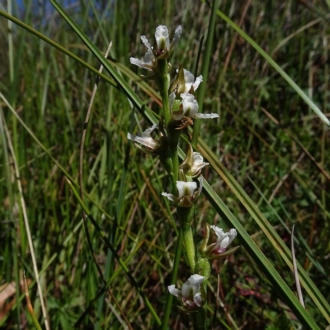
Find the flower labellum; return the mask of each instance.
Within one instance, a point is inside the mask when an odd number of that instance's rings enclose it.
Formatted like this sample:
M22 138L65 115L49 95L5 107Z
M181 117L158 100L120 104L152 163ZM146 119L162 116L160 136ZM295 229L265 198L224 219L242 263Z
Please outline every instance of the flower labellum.
M203 298L201 290L201 285L204 280L204 276L197 274L195 274L190 276L188 280L183 284L181 290L178 289L173 285L168 286L168 289L171 294L182 300L184 307L189 310L197 309L203 305L205 301Z

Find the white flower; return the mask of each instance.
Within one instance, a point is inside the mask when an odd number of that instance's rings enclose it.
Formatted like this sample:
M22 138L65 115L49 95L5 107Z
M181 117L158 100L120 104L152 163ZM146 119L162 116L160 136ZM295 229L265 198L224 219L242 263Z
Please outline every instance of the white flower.
M184 93L189 93L194 94L200 84L203 80L203 79L202 75L201 75L195 79L194 75L192 73L180 66L179 69L176 70L177 74L176 78L173 83L170 89L171 92L174 91L177 97L181 94Z
M204 276L199 275L195 274L190 276L188 280L183 284L181 290L175 288L175 285L168 286L168 289L171 294L182 300L184 306L188 309L195 309L200 307L204 304L204 300L202 296L201 289L201 285L204 280Z
M196 152L193 152L193 156L191 170L189 171L193 174L192 176L196 175L197 172L200 172L201 169L206 166L210 164L208 163L203 162L203 157L200 153Z
M198 113L199 106L197 100L196 100L194 95L189 93L184 93L180 95L182 100L180 109L176 111L172 111L172 118L177 121L179 121L183 119L183 117L189 118L210 119L219 117L219 115L214 113L208 114L204 114ZM170 102L171 108L172 106L175 102L175 94L174 92L170 94Z
M193 95L189 93L184 93L180 95L182 99L182 103L183 115L184 117L195 118L206 119L210 119L219 117L218 114L213 113L209 114L204 114L198 113L198 109L199 107L194 95Z
M155 57L154 57L153 53L148 51L145 55L142 61L136 58L131 57L130 60L131 64L136 65L142 68L152 71L154 70L154 61Z
M136 146L146 152L152 154L157 154L158 151L161 145L159 141L155 140L151 137L151 133L159 126L157 125L153 125L153 126L149 128L143 132L141 137L128 133L127 138L132 141L135 142Z
M193 94L185 93L184 93L180 95L182 99L182 102L183 116L187 117L194 118L198 112L198 108L199 108L197 101L194 96Z
M131 57L130 60L131 64L136 65L140 67L151 71L155 70L156 66L156 58L163 55L166 58L168 58L175 45L178 41L181 36L182 32L182 27L178 26L175 31L174 37L170 45L169 40L169 35L167 27L165 25L161 25L156 28L155 39L156 39L157 49L153 49L146 36L144 35L141 36L141 40L148 50L144 56L143 61L136 58Z
M187 152L186 157L183 162L180 166L181 169L183 169L184 173L192 177L197 177L200 173L202 168L210 164L208 163L203 162L203 157L200 153L196 152L194 152L190 144Z
M230 244L237 235L237 233L236 229L230 229L229 232L225 233L223 229L213 225L209 226L212 228L215 233L217 237L217 242L214 243L210 245L207 249L211 254L214 254L218 255L224 253Z
M163 192L162 195L166 197L171 201L175 202L178 206L183 207L191 207L199 196L201 192L203 184L203 179L199 177L199 187L197 187L197 183L193 182L177 181L176 184L178 192L178 197L177 197L172 194L167 193Z
M169 38L169 33L167 28L165 25L161 25L156 28L156 30L155 37L157 45L158 51L164 50L171 51L174 47L175 45L178 41L182 34L182 27L178 26L175 31L173 40L172 41L170 45Z

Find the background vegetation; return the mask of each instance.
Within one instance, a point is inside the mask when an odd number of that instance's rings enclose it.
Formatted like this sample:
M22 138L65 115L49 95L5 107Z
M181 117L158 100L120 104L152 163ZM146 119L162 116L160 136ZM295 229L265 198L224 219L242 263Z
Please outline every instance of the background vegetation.
M0 284L19 283L25 270L33 306L37 316L42 319L20 196L24 198L51 329L69 329L89 309L78 325L82 329L119 329L123 328L144 329L157 328L151 314L94 227L88 223L91 240L97 261L109 285L109 290L93 301L103 284L99 276L86 240L80 207L66 182L62 167L78 183L79 147L85 118L96 76L80 64L25 30L1 17L0 22L1 161ZM221 18L217 17L209 75L203 108L206 113L217 112L220 120L202 122L201 136L258 207L288 247L292 225L296 224L296 258L329 302L330 298L329 187L329 130L281 76L238 34ZM127 132L139 132L138 125L143 130L150 125L132 108L125 95L102 80L97 92L87 133L84 163L85 202L161 318L162 316L173 258L176 219L168 213L168 203L160 196L167 182L156 160L140 152L127 141ZM158 112L159 99L151 80L144 82L135 75L136 69L129 64L129 57L141 57L145 50L139 38L142 33L152 39L156 26L166 24L172 32L181 23L184 32L171 63L182 63L189 71L200 73L201 63L205 60L203 50L198 62L200 43L208 28L210 9L207 3L192 1L80 1L63 3L66 11L103 53L112 41L110 60L149 108ZM309 97L329 116L329 8L326 1L229 1L223 0L219 9L227 15L278 63ZM225 262L214 262L208 301L214 329L281 329L300 328L299 323L250 255L242 248ZM50 4L33 1L16 2L8 0L5 10L50 38L98 69L99 63L70 27ZM295 286L294 276L245 207L216 173L210 167L204 176L293 290ZM33 327L20 289L14 295L3 301L0 326L5 329ZM197 204L194 220L197 236L201 242L203 235L203 222L227 226L204 197ZM190 329L189 318L178 311L175 300L170 320L172 329ZM307 295L305 307L323 330L328 323ZM182 261L178 277L184 281L189 274ZM19 192L14 167L16 161L23 192ZM10 112L10 106L15 110L25 126Z

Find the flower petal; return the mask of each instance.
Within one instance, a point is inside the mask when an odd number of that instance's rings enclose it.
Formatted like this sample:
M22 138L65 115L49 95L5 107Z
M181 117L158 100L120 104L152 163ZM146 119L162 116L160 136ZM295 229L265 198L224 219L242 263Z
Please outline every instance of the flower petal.
M197 274L194 274L189 277L188 281L190 284L196 286L194 285L198 285L202 283L203 283L205 277L201 275Z
M194 75L192 73L185 69L183 69L184 71L185 89L185 93L188 93L193 87L193 91L196 91L198 87L203 80L203 79L202 75L201 75L195 79Z
M183 297L190 300L193 300L195 295L199 292L200 292L200 286L202 282L203 284L204 278L205 277L198 274L193 274L195 275L191 275L188 279L183 285L181 291Z
M127 136L127 138L134 142L138 143L152 150L156 150L159 146L159 142L150 137L141 137L128 133Z
M193 85L194 91L196 91L200 84L203 80L203 79L202 75L201 75L197 77Z
M142 61L138 59L131 57L130 59L130 63L137 66L148 70L153 71L153 67L152 63Z
M182 34L182 27L180 26L178 26L175 31L173 39L170 46L170 49L173 49L175 45L176 45Z
M147 47L149 52L152 52L152 47L145 35L142 35L141 38L141 40L146 47Z
M182 99L182 107L184 112L184 116L187 117L193 118L198 112L198 107L199 109L198 103L193 94L185 93L184 93L180 95Z
M228 232L229 240L229 245L237 235L237 230L233 228Z
M177 197L172 194L164 192L162 192L162 196L163 196L169 199L170 201L177 202Z
M189 182L181 181L177 181L176 184L178 191L179 199L185 196L193 197L193 195L195 191L197 188L197 183L195 182Z
M203 304L203 299L201 293L202 292L198 292L198 293L194 295L194 301L198 307L201 307Z
M179 289L175 288L175 285L171 285L169 286L168 287L169 293L179 298L182 296L181 291Z
M217 242L210 245L209 247L209 251L214 254L219 254L224 253L227 248L233 240L237 235L237 233L236 229L230 229L229 232L225 233L223 229L212 225L211 228L215 233L217 237Z
M165 49L169 50L170 46L169 39L169 33L167 28L165 25L161 25L156 28L155 36L158 49L159 50L165 50Z
M218 238L218 240L221 240L227 235L225 234L223 229L218 227L214 225L211 225L210 227L215 233Z
M203 156L199 153L198 152L194 152L193 154L192 161L192 165L190 171L190 175L194 177L200 174L202 168L210 164L208 163L203 162Z
M159 126L156 124L153 125L147 129L142 133L142 137L150 137L151 133Z
M207 114L197 113L193 116L196 118L203 119L209 119L218 118L219 116L219 115L215 113Z

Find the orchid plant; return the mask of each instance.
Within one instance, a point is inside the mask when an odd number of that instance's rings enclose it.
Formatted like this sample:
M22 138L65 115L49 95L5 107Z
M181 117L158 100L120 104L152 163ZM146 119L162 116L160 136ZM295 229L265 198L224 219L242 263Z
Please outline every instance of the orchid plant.
M193 321L195 329L204 329L206 325L206 311L207 283L211 270L210 260L221 259L235 252L237 248L226 251L229 245L237 235L236 229L231 229L226 233L222 228L206 225L206 234L197 256L191 224L193 207L200 196L203 186L202 170L207 164L200 153L193 151L192 145L188 144L186 157L179 166L178 147L180 135L186 133L189 126L194 126L194 120L218 118L218 113L204 114L199 113L199 106L194 94L203 80L202 75L195 78L193 74L181 66L177 67L175 80L171 84L169 72L172 67L169 62L174 52L174 48L182 34L182 26L176 28L172 42L170 42L168 29L165 25L161 25L156 28L154 47L148 40L146 36L141 36L141 40L148 50L142 59L130 58L131 64L150 71L157 84L161 94L163 107L159 123L148 128L139 136L128 133L127 136L139 149L158 158L171 179L171 192L165 192L161 194L175 204L181 225L180 232L183 237L183 245L191 274L187 281L182 285L181 290L177 289L173 282L168 288L169 295L167 305L171 304L171 294L181 300L181 309L186 312L194 314ZM218 238L210 243L210 228ZM162 323L162 329L167 329L166 320ZM150 137L155 131L158 131L158 136Z

